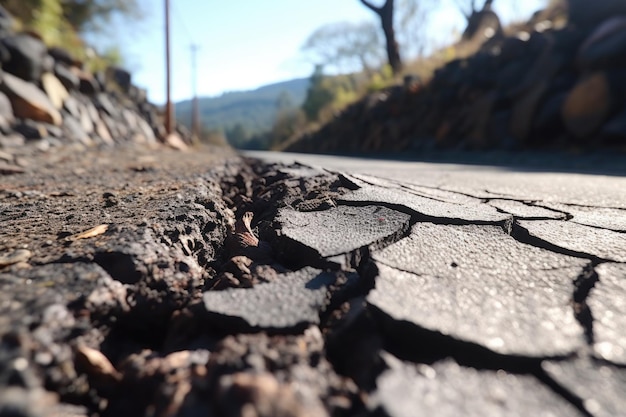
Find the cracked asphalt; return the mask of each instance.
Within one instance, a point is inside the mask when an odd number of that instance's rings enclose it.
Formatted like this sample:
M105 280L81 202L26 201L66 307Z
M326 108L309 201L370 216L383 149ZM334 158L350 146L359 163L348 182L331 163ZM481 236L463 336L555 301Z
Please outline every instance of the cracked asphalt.
M625 415L626 381L626 211L626 179L623 172L600 173L598 164L576 169L589 173L569 173L567 163L531 167L483 166L402 162L321 156L250 153L255 157L286 164L292 160L344 174L346 180L356 185L338 198L335 210L344 220L331 220L331 212L287 214L281 211L284 235L315 249L322 257L350 247L354 235L369 237L368 254L376 270L374 287L364 298L363 308L380 333L387 369L376 378L377 389L369 407L390 416L434 415ZM377 228L381 235L394 236L391 240L372 233L371 222L383 210L393 211L378 218L385 226ZM395 219L403 214L410 216L410 228ZM347 232L336 226L346 222L353 228ZM399 233L384 230L392 223Z
M626 197L626 175L612 158L606 166L546 158L542 167L403 162L300 155L252 153L245 158L202 148L192 153L131 149L96 151L58 150L51 154L25 156L30 168L23 174L1 177L0 210L0 416L94 415L103 416L417 416L620 416L626 409ZM255 237L242 239L247 230L234 226L245 217Z

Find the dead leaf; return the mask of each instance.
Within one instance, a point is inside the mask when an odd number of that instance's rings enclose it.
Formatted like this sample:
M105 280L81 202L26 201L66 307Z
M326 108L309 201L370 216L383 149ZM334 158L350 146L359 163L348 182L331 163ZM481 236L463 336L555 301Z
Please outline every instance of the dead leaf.
M70 237L71 240L74 240L85 239L97 236L105 233L108 229L109 225L107 224L102 224L79 234Z
M77 362L89 376L104 379L102 380L112 382L115 381L120 381L123 377L115 368L104 354L97 350L83 345L77 347L76 352L76 360Z

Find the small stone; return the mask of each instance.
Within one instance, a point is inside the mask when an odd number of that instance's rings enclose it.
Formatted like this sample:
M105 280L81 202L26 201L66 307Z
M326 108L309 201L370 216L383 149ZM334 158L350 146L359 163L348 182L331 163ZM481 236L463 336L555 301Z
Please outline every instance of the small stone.
M0 268L19 263L28 261L32 257L32 252L26 249L19 249L12 252L3 254L0 255Z

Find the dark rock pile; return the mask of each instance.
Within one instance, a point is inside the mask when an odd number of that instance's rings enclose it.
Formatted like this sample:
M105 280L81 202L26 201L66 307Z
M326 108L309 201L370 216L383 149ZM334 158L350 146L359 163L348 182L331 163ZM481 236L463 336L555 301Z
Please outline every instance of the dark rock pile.
M122 68L110 67L105 71L93 74L84 69L84 64L76 59L67 51L58 47L47 47L36 34L12 31L13 19L4 9L0 8L0 158L9 170L14 161L12 148L20 147L27 143L34 143L44 149L61 144L78 143L87 146L110 146L120 143L130 143L153 144L171 141L173 145L183 146L190 141L189 135L181 131L177 137L167 137L158 108L148 102L146 91L132 85L131 74Z
M573 0L569 4L568 23L558 30L549 13L537 13L526 26L533 29L496 41L492 40L471 57L452 61L437 71L429 84L398 86L372 94L349 107L335 119L314 133L308 133L288 149L292 151L317 152L381 152L416 151L442 148L449 149L547 149L611 147L623 147L626 142L626 3L616 0L600 0L593 3Z

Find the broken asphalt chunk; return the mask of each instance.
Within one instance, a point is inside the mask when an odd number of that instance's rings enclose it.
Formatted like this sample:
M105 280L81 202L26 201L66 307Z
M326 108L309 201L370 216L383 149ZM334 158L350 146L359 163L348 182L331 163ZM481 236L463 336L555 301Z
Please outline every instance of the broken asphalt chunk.
M582 272L588 261L554 253L518 242L496 226L452 226L418 223L413 228L410 236L372 255L379 269L375 288L366 299L375 309L385 326L392 327L400 322L409 322L418 328L482 346L500 354L533 357L548 357L566 355L575 351L584 344L582 327L577 323L570 305L574 290L573 282Z
M569 222L547 220L523 221L516 222L522 232L527 234L530 239L538 239L563 250L583 256L592 257L615 262L626 262L626 234Z
M384 355L391 358L390 369L382 373L377 380L378 389L372 395L369 406L371 410L380 410L382 415L393 417L436 416L445 417L468 416L541 416L562 417L582 416L583 414L532 376L511 374L504 371L484 371L460 366L451 359L431 365L416 365L401 362L389 355Z
M548 209L519 201L498 199L492 199L488 204L502 211L503 212L511 214L520 219L544 219L565 220L567 216L566 213Z
M252 288L232 288L222 291L208 291L203 294L203 315L207 321L218 327L222 327L229 331L254 331L263 330L281 332L287 332L307 328L310 324L319 324L320 316L330 304L341 302L342 294L358 281L358 275L328 272L306 267L298 271L280 275L276 281L257 285Z
M371 245L375 247L398 240L406 233L410 226L410 215L381 206L371 205L361 207L341 206L324 211L306 212L301 212L288 208L280 209L278 220L281 226L281 236L289 238L315 250L321 257L325 258L351 252L362 247Z
M591 291L587 301L593 317L594 349L596 356L622 366L626 365L626 264L602 264L596 268L599 280Z
M559 362L555 361L547 361L542 364L543 370L560 385L581 399L587 412L596 417L610 417L622 415L626 407L626 370L608 365L595 362L587 358Z
M496 208L480 203L470 203L458 204L421 196L396 188L387 188L371 185L351 177L350 180L362 188L342 195L338 202L343 202L347 204L372 204L383 203L389 206L403 206L410 210L437 222L459 224L474 223L500 224L504 225L512 222L512 215L498 212Z

